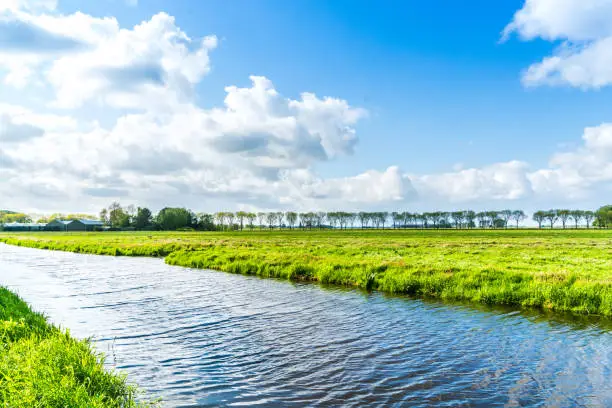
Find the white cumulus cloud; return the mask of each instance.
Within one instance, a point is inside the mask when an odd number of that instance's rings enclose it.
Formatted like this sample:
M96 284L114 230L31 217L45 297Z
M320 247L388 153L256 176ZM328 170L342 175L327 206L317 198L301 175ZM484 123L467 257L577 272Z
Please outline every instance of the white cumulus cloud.
M351 155L359 148L358 129L368 112L341 98L305 92L288 98L266 76L251 76L249 85L227 85L225 98L207 109L196 104L195 88L211 70L210 54L218 45L215 35L195 39L182 30L172 16L161 12L133 27L122 27L115 17L96 17L82 13L64 14L57 10L56 0L3 0L0 9L0 87L21 87L23 100L30 100L32 104L0 102L0 195L3 205L22 210L95 211L115 199L151 206L180 205L208 211L244 208L319 210L384 208L390 210L419 206L430 209L488 205L571 196L578 200L612 190L612 124L586 128L580 148L553 154L547 165L535 168L520 160L491 164L477 168L461 165L448 173L428 174L405 173L398 165L360 169L344 177L323 177L318 168L322 163ZM608 60L609 23L610 1L592 1L589 8L583 2L528 0L505 31L507 36L517 32L522 39L540 38L564 42L556 54L529 68L524 79L528 84L567 83L582 87L601 87L612 81ZM82 115L92 107L103 117L93 121L97 114Z
M561 42L553 54L530 66L523 76L524 83L529 86L546 85L568 85L585 89L603 87L612 84L612 0L527 0L504 31L504 37L508 38L511 34L516 33L524 40L531 40L537 38Z
M412 175L411 177L418 191L428 196L435 197L440 197L453 202L475 201L484 199L489 200L516 200L530 195L533 191L527 176L528 167L526 163L517 161L502 163L496 163L485 167L465 169L454 172L428 175Z

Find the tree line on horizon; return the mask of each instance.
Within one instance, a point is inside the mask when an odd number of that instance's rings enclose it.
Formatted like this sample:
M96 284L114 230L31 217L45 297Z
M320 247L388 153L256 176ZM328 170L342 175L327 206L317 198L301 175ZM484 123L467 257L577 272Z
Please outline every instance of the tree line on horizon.
M449 228L461 229L484 228L519 228L521 223L529 218L523 210L486 211L476 212L471 210L447 212L442 211L417 213L407 212L347 212L343 211L323 212L251 212L241 211L235 212L197 213L185 208L174 208L166 207L155 215L147 207L121 206L117 201L100 212L99 217L86 214L55 214L39 219L38 222L47 223L57 219L65 220L80 219L99 219L109 228L116 230L170 230L189 229L213 231L217 230L270 229L347 229L360 228L364 229ZM564 228L594 227L605 228L612 227L612 205L602 207L596 211L558 209L533 212L532 219L537 223L539 228L560 226ZM26 223L32 222L32 217L24 213L0 211L0 224L15 222Z
M463 229L482 228L517 228L529 217L523 210L484 211L476 212L471 210L447 212L442 211L417 213L407 212L346 212L342 211L324 212L249 212L245 211L208 213L195 213L185 208L165 208L155 215L146 207L122 206L116 202L100 211L100 219L107 226L114 229L159 230L191 229L206 230L283 229L347 229L360 228L364 229L447 228ZM612 226L612 206L605 206L596 211L558 209L543 211L537 211L531 216L541 229L544 225L554 228L557 224L566 229L570 225L575 228L582 226L587 228L594 227L607 228Z

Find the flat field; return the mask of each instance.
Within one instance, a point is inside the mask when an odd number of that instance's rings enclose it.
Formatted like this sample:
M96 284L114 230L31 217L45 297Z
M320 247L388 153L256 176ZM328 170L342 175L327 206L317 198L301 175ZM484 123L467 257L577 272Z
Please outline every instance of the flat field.
M165 256L166 263L195 268L205 268L241 274L344 285L388 292L444 299L539 308L612 317L612 230L569 230L383 230L312 231L196 232L14 233L0 233L0 242L38 248L118 256Z

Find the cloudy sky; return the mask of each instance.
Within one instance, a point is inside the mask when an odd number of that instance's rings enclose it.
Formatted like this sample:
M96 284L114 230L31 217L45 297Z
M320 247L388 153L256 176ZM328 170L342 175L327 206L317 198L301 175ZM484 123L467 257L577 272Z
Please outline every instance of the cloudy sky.
M590 209L612 202L612 116L610 109L612 74L612 0L526 0L453 2L446 0L417 1L211 0L0 0L0 208L38 212L97 211L114 200L158 209L167 205L186 206L196 211L289 209L304 210L346 209L429 210L573 207Z

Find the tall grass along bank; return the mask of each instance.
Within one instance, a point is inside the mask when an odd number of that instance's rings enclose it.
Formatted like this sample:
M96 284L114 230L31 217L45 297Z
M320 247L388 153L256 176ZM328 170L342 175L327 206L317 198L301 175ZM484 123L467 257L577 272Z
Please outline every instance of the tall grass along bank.
M103 357L92 350L90 343L86 340L78 340L71 337L69 333L49 324L42 315L34 312L16 295L4 288L0 287L0 406L13 408L28 407L131 407L142 406L135 401L135 389L127 383L125 377L105 370L103 366Z
M9 244L48 249L98 254L137 256L166 256L166 263L195 268L203 268L250 275L334 284L426 297L538 308L612 317L612 231L558 230L539 231L531 230L467 230L349 231L301 231L210 233L29 233L0 235L0 240Z

